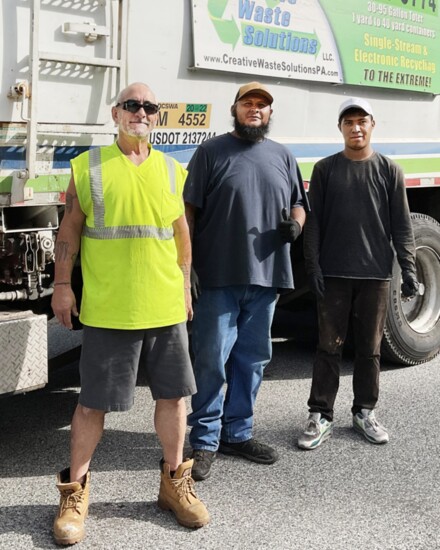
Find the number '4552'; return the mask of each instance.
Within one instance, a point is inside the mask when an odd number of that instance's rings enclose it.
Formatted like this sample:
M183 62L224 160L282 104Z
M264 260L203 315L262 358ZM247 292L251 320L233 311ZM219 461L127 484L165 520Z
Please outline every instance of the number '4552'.
M182 126L206 126L206 113L185 113L178 119L178 123Z

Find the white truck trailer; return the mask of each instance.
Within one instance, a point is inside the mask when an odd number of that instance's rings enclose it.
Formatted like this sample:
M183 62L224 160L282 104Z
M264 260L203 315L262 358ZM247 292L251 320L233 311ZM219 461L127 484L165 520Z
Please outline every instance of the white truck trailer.
M119 89L133 81L144 81L153 88L161 105L159 124L151 139L154 146L186 164L200 142L231 129L230 106L239 84L258 79L269 86L275 98L271 137L287 146L298 159L306 183L316 160L341 149L342 141L335 122L338 105L348 96L361 96L371 101L377 122L373 137L375 148L395 159L404 168L417 245L417 272L424 291L411 301L403 302L400 293L400 272L396 264L384 341L384 354L406 365L427 361L440 352L440 67L440 31L439 8L436 0L25 0L2 0L0 11L1 44L0 77L0 394L27 391L47 382L47 321L53 282L54 245L62 213L69 174L69 160L87 148L113 143L115 132L110 113ZM301 242L294 247L296 288L280 307L303 307L310 300L301 260Z

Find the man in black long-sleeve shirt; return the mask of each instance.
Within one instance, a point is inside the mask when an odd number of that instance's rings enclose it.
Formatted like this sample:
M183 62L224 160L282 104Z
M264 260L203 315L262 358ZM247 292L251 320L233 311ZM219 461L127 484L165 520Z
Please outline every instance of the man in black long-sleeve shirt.
M305 228L304 243L306 266L311 288L317 296L319 331L319 343L314 364L312 386L308 404L310 413L305 430L298 440L298 447L306 449L314 449L331 436L333 425L333 408L339 385L340 360L350 318L352 316L355 350L353 381L353 427L369 441L376 444L387 443L389 439L386 429L377 421L374 411L379 394L380 348L387 309L390 282L394 257L393 244L402 273L402 293L409 298L414 296L418 289L415 262L415 247L402 170L396 163L373 150L370 142L375 123L371 106L365 99L349 98L340 107L338 125L344 139L345 146L342 152L318 161L313 170L309 194L311 209Z

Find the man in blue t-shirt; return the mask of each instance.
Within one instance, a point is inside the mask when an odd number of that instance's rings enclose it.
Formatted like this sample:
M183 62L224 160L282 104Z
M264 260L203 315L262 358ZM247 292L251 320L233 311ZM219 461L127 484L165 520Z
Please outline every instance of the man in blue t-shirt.
M190 441L193 451L193 479L202 480L208 477L217 452L244 457L257 463L272 464L278 459L277 451L253 438L253 408L265 367L272 357L270 330L278 292L294 288L289 246L301 233L308 205L301 176L295 159L285 147L266 138L272 111L273 97L265 86L256 81L241 86L231 108L235 131L214 138L200 145L189 164L184 196L193 245L193 264L200 292L195 308L192 335L195 373L198 391L192 398L192 411L187 422L191 425Z

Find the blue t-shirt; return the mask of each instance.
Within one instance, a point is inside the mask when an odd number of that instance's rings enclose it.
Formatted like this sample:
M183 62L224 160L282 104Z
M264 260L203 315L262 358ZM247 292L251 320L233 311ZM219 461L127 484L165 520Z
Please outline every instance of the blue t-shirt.
M282 242L277 228L282 218L282 209L302 206L308 211L308 203L301 176L296 160L285 147L269 139L257 143L238 138L229 133L206 141L198 147L188 166L188 176L184 190L184 201L196 207L193 241L193 263L202 287L219 287L243 284L253 284L265 287L293 288L293 278L289 245Z

